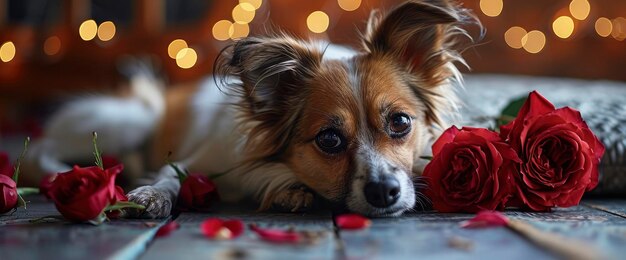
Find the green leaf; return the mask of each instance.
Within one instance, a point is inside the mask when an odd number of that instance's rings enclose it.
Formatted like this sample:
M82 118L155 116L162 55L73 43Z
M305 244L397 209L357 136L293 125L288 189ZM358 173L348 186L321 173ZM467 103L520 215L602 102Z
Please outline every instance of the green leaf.
M113 211L122 209L127 208L131 208L143 210L145 209L145 206L137 204L133 202L127 201L117 201L114 205L110 205L105 208L104 211Z
M170 152L169 151L166 160L166 164L167 164L174 169L178 177L180 184L182 184L185 180L188 177L189 173L187 170L183 171L175 164L169 160L171 159L170 158L172 153Z
M210 178L208 179L214 180L227 174L228 172L227 170L226 172L218 173L211 175L207 176Z
M433 156L421 156L418 158L430 161L433 159Z
M97 146L97 134L96 132L92 132L93 136L92 140L94 148L94 152L95 162L96 165L103 170L104 170L104 168L101 153Z
M527 96L525 96L513 100L502 110L500 115L496 120L496 124L497 128L500 128L500 126L505 125L514 120L517 116L517 115L524 104L526 102Z
M105 213L103 212L102 212L94 219L87 221L87 223L97 226L103 223L108 219Z
M24 142L24 148L22 151L15 164L13 177L12 178L17 185L19 177L21 162L23 159L28 148L29 143L30 141L30 137L27 137Z
M39 188L29 187L18 187L17 190L18 194L24 196L32 195L35 194L39 194L40 192Z

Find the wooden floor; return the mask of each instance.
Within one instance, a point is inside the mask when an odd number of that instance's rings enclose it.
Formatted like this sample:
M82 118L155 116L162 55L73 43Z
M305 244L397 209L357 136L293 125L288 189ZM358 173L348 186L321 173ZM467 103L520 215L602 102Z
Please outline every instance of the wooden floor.
M397 218L374 219L370 229L358 231L336 231L333 226L332 215L329 211L312 214L282 214L260 213L231 206L223 208L214 213L184 213L176 218L182 228L166 237L154 238L156 231L166 220L114 220L99 226L84 224L73 224L53 218L39 219L46 216L59 215L53 205L40 197L28 197L31 202L27 210L21 209L10 215L0 215L0 259L227 259L414 259L418 258L437 259L536 259L559 259L507 228L463 229L458 226L459 222L471 218L470 214L439 214L430 212L416 213ZM541 230L559 234L569 239L578 240L602 253L604 259L626 259L626 199L616 200L585 200L581 206L565 209L558 209L551 213L505 212L509 217L524 220ZM246 231L242 237L232 241L213 241L205 239L200 233L199 224L206 217L240 218L247 224L256 223L261 226L313 230L322 232L321 238L316 243L297 245L274 244L261 241L252 232Z

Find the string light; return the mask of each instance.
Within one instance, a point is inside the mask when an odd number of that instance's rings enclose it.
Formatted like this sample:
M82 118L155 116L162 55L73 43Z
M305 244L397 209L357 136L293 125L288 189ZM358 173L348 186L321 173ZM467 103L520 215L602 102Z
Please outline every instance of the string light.
M612 29L611 34L616 40L623 41L626 37L626 18L622 17L619 17L612 20Z
M16 48L13 42L9 41L4 43L0 46L0 60L3 62L10 62L15 56L16 52Z
M572 0L570 3L569 8L570 12L574 18L578 19L579 20L585 20L588 16L590 12L590 3L586 0Z
M573 19L567 16L560 16L553 22L552 27L555 34L557 37L565 39L571 36L574 30L574 23Z
M235 23L245 24L249 23L254 19L255 15L255 8L252 4L248 3L241 3L239 4L233 8L232 12L232 16Z
M495 17L499 15L500 15L501 12L503 8L503 1L501 0L480 0L480 1L479 5L482 12L486 15L491 17Z
M82 23L81 24L79 28L79 34L81 38L85 41L89 41L95 38L97 33L98 27L95 21L93 20L87 20Z
M523 43L522 41L523 37L527 34L527 32L524 28L516 26L514 26L507 30L504 35L505 39L505 42L511 47L517 49L519 49L523 47Z
M316 33L321 33L325 32L328 28L329 24L329 18L327 14L321 11L313 11L307 18L307 26L310 31Z
M108 41L112 39L115 35L116 31L116 27L114 23L110 21L105 21L98 26L97 33L98 38L102 41Z
M543 32L536 30L535 30L528 32L522 39L523 47L526 51L533 54L538 53L544 48L546 40L545 36Z
M229 35L231 39L236 39L240 38L247 37L249 33L249 28L248 24L245 24L233 23L230 28L229 31Z
M338 5L339 3L340 8L346 11L353 11L359 8L361 4L361 0L338 0Z
M176 55L176 63L180 68L187 69L192 67L196 64L197 60L197 54L195 50L191 48L182 48Z
M217 22L216 23L212 29L212 33L214 38L220 41L224 41L229 39L230 37L230 30L232 26L232 22L231 22L227 20L221 20Z
M612 21L605 17L601 17L596 20L595 25L595 29L598 34L602 37L606 37L610 35L611 35L612 27Z
M262 4L262 0L239 0L240 5L241 4L243 3L247 3L253 6L255 10L260 8Z
M49 36L45 41L43 47L44 53L50 56L52 56L56 54L60 51L61 46L61 42L59 37L55 36Z
M169 58L176 59L177 54L183 49L188 47L188 45L185 40L181 39L175 39L169 44L167 50Z

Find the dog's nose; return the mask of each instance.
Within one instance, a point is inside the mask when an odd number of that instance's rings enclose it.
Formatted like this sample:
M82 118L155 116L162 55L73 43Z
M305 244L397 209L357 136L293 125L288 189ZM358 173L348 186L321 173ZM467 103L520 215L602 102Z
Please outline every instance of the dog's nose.
M400 184L396 178L385 178L380 181L367 183L364 188L364 191L367 202L373 206L379 208L384 208L392 205L397 202L400 196Z

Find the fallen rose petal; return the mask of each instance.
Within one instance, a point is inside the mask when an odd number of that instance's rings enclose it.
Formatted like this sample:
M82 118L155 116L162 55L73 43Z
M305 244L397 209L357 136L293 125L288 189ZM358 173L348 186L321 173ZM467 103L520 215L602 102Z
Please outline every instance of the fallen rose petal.
M233 239L240 236L244 232L243 223L239 220L223 220L216 218L209 218L202 222L200 226L201 232L207 237L213 239Z
M509 219L501 213L494 211L482 211L478 213L477 212L476 216L469 220L460 223L460 227L465 228L479 228L492 227L507 226Z
M301 234L292 230L270 229L259 228L257 225L252 224L248 227L258 235L260 238L266 241L277 243L297 243L301 241Z
M167 236L173 232L173 231L177 230L180 226L176 221L172 221L160 227L156 233L155 237L162 237Z
M372 222L368 219L358 214L342 214L344 215L340 215L335 218L336 224L340 229L349 230L357 230L366 228L370 226Z

